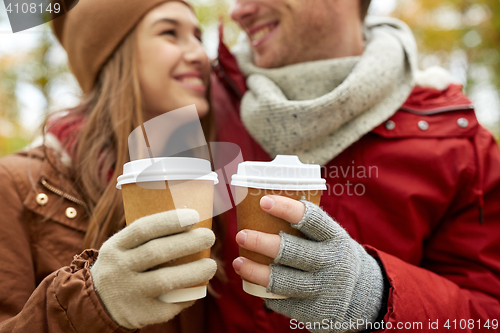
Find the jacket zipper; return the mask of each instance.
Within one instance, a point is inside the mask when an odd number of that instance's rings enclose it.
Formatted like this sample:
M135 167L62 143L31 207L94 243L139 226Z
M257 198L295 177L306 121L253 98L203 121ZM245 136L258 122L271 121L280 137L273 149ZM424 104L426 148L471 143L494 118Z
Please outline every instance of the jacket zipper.
M47 189L56 194L69 200L86 208L86 206L85 202L74 197L58 189L51 185L43 178L41 180L42 185Z
M407 108L403 107L399 108L402 110L413 114L422 115L432 115L447 112L454 111L469 110L474 109L474 105L462 105L458 106L444 107L426 111L420 111Z

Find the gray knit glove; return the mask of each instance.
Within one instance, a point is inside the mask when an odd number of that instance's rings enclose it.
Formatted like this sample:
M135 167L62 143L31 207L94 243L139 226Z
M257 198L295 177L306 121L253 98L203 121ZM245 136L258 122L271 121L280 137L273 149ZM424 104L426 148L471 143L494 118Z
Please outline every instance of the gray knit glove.
M266 305L272 310L304 323L328 323L321 327L317 326L310 332L355 332L364 330L365 325L349 326L350 322L359 323L368 321L374 323L381 307L384 288L383 276L377 261L367 253L360 244L353 240L344 229L319 207L305 200L300 200L305 204L306 210L303 218L295 227L311 239L309 240L300 238L281 232L282 238L278 255L271 267L271 277L266 291L290 297L286 299L266 299Z
M151 215L139 219L113 236L102 245L97 259L91 270L95 289L113 319L124 328L135 329L148 325L165 322L171 319L184 309L192 305L194 301L170 304L159 301L155 297L173 290L193 286L204 282L212 278L216 270L216 263L211 259L202 259L191 263L148 271L149 269L177 258L209 248L215 243L215 237L211 229L201 228L186 231L199 221L199 215L194 209L180 209Z

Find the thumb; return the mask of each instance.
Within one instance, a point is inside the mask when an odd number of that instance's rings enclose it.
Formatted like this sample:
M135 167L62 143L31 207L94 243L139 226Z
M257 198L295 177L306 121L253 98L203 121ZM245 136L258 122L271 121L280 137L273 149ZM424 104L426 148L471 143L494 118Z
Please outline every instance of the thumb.
M317 241L323 241L345 236L347 233L337 222L318 206L306 200L300 200L305 206L305 212L303 217L296 225L292 224L292 227L297 229L310 238Z

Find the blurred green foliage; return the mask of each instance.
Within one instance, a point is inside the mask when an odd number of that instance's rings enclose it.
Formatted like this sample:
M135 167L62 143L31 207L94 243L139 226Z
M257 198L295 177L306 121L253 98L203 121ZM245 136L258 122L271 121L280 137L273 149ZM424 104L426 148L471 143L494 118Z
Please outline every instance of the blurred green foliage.
M493 80L496 87L500 87L500 1L492 0L443 0L439 1L431 0L400 0L393 15L400 18L411 26L419 45L419 51L423 53L435 53L440 59L442 64L446 65L452 52L458 50L462 50L466 53L469 64L480 64L490 67L494 76Z
M462 67L464 74L465 91L470 96L479 90L484 90L485 86L496 92L496 96L490 96L490 100L494 99L499 100L500 92L500 0L443 0L439 1L431 0L398 0L396 8L392 15L405 21L412 29L417 40L421 59L430 61L432 65L439 65L447 68ZM496 137L500 139L500 123L498 122L484 124ZM490 112L499 113L498 103L487 103L486 108L492 108ZM426 62L421 60L421 65ZM457 61L462 63L457 65Z
M4 156L9 154L13 152L21 150L29 144L30 140L28 139L24 136L15 136L13 137L4 138L6 137L0 137L0 154L1 152L3 157Z
M213 28L218 27L221 22L224 26L224 41L229 45L235 44L239 34L239 29L236 23L229 18L229 11L230 5L233 0L214 0L208 1L200 0L191 1L195 4L195 11L202 27L205 31L208 27Z
M45 113L47 113L52 102L51 91L51 84L69 71L67 64L57 64L52 61L50 53L55 46L54 40L50 34L50 26L46 24L40 27L40 31L35 35L40 37L38 37L36 46L26 53L20 54L16 53L0 56L0 156L6 155L23 147L34 137L34 133L31 133L24 128L19 117L22 106L16 91L20 84L28 84L40 91L45 100Z

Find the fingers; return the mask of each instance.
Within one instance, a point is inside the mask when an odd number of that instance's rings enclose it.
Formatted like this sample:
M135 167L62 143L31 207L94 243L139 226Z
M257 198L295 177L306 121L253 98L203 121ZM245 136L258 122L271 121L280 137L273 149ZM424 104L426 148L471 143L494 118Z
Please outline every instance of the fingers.
M250 230L245 230L240 231L236 236L236 241L241 247L250 251L262 254L271 258L275 258L278 254L280 247L281 238L279 235L269 234L261 232Z
M153 239L166 236L188 230L199 221L199 215L197 211L190 209L177 209L143 217L137 220L112 237L116 240L116 244L119 248L126 249L134 248Z
M315 272L320 270L333 260L330 256L330 252L326 250L325 246L323 243L305 239L281 232L280 234L282 239L280 245L280 250L274 261L277 264L291 267L309 272Z
M312 239L319 241L331 239L345 233L344 229L339 226L329 215L316 205L305 200L298 201L290 198L276 195L269 195L261 198L260 204L262 209L266 212L272 215L282 219L290 223L307 236Z
M248 281L262 286L266 288L269 282L270 270L270 266L266 265L259 264L252 261L243 257L237 257L233 262L233 267L237 273L244 279Z
M217 265L215 261L209 258L205 258L193 262L176 266L162 268L138 274L139 284L143 290L143 293L149 297L156 297L159 295L164 294L172 290L186 288L194 286L210 280L214 275L217 269Z
M305 208L304 204L299 201L289 198L277 195L268 195L261 198L260 203L261 208L266 212L272 215L282 219L292 224L296 224L300 222L304 216Z
M270 267L270 273L269 282L266 286L268 292L289 297L310 298L320 294L325 286L316 284L314 277L314 273L301 271L293 268L272 264Z
M204 228L198 228L182 233L159 238L150 241L133 249L126 251L125 255L129 261L129 266L131 270L138 272L144 271L153 267L184 256L196 253L209 248L215 243L215 235L211 230Z

